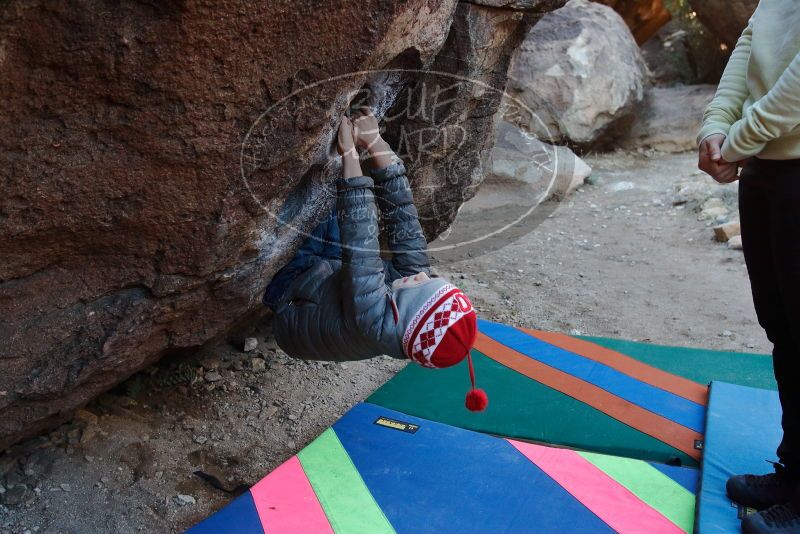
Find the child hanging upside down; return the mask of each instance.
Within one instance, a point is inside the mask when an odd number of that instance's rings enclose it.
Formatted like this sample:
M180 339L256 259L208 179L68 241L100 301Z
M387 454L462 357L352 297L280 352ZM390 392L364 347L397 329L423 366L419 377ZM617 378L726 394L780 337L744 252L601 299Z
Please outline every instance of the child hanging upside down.
M385 354L402 359L408 358L424 367L441 368L452 366L468 358L472 387L465 404L472 411L484 410L488 402L484 391L475 388L474 372L469 354L477 334L476 313L466 294L442 278L431 277L426 241L420 225L403 164L380 136L377 119L367 110L362 110L353 121L343 116L338 133L338 150L343 159L343 175L337 184L337 201L331 214L309 236L293 260L274 276L264 295L264 303L275 312L275 331L278 344L290 356L304 359L344 361L365 359ZM378 206L387 229L392 262L382 260L379 253ZM368 150L372 166L371 177L363 176L357 147Z

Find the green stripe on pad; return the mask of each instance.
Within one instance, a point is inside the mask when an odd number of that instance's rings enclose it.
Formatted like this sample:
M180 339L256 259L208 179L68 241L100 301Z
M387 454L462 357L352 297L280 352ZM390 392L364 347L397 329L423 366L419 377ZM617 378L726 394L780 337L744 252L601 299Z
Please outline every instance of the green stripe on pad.
M530 440L574 448L662 462L674 457L679 458L683 465L696 466L697 462L684 453L621 422L594 408L512 370L473 349L472 356L479 385L489 393L490 402L486 412L469 412L464 406L464 390L468 375L466 361L450 368L433 370L409 365L370 396L366 401L404 413L466 429L517 439Z
M660 513L685 532L691 533L693 529L696 497L682 486L644 461L585 452L578 452L584 458L639 498L643 502Z
M395 531L371 494L333 429L329 428L298 453L301 464L319 500L332 527L337 534L395 534Z
M647 364L705 385L715 380L764 389L777 389L772 369L772 359L769 355L737 352L727 352L703 349L669 346L599 337L585 336L574 336L578 338L624 354Z

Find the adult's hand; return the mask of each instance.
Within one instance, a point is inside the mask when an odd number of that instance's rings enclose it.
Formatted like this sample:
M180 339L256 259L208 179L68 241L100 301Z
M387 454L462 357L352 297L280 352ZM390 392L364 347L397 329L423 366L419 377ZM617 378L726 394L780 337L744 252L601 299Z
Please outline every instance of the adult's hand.
M699 153L698 168L712 176L718 183L730 183L738 180L738 165L735 163L727 162L722 159L721 148L725 140L726 136L721 134L713 134L702 140L699 149Z

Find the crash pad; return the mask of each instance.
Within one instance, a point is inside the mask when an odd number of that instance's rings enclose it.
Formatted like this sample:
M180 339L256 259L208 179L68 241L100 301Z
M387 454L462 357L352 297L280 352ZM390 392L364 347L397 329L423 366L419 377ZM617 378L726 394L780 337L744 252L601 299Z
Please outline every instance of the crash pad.
M740 520L751 511L734 503L727 497L725 488L727 479L734 474L764 474L772 470L767 461L777 461L776 450L782 436L780 403L777 392L714 381L711 386L707 417L706 446L704 456L698 512L698 531L704 534L740 532Z
M694 518L696 470L598 454L562 449L491 436L416 417L369 403L358 404L304 449L258 483L250 491L190 530L191 534L208 534L221 532L283 534L300 532L373 533L522 533L575 532L670 533L691 532Z
M408 366L368 398L370 402L411 414L465 428L507 437L659 462L697 466L702 451L707 384L699 372L689 373L672 359L696 360L712 379L713 369L701 362L722 358L712 351L654 346L622 341L615 349L611 339L601 344L589 339L514 327L480 319L478 340L472 353L479 385L488 392L490 400L488 410L478 414L468 412L463 405L463 393L465 389L466 363L448 369L434 370ZM725 353L726 369L740 366L745 381L768 383L771 376L770 357L749 354ZM669 350L674 350L674 359L668 358Z

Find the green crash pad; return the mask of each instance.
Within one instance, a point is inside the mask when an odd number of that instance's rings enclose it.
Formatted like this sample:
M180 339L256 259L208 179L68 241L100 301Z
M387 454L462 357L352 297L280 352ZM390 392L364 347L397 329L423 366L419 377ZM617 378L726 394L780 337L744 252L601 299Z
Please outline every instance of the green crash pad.
M773 373L771 356L762 354L719 351L704 349L668 346L601 337L585 336L576 337L627 355L647 364L688 379L706 385L713 381L719 381L756 388L777 390L777 386Z
M374 393L367 401L398 411L463 428L506 437L658 462L668 462L697 467L697 459L585 403L501 364L477 350L472 350L478 384L487 391L490 399L489 407L482 413L468 412L463 404L464 394L468 386L466 362L449 369L432 370L410 365ZM618 352L648 365L704 385L719 377L729 382L758 387L775 388L770 358L762 355L670 347L602 338L581 337L581 339ZM483 333L497 324L481 321Z

